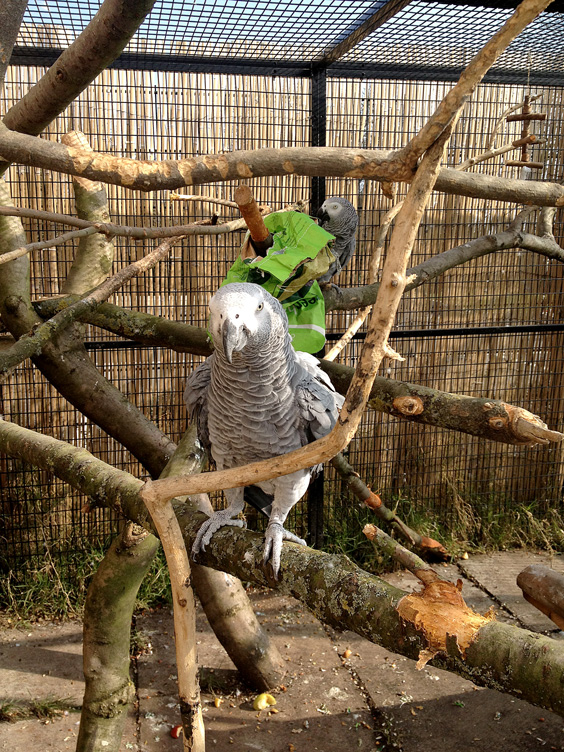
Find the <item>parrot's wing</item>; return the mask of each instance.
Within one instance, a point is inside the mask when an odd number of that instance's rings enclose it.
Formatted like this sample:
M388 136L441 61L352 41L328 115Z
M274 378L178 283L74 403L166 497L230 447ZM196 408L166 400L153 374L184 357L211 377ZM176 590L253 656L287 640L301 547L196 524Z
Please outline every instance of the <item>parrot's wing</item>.
M298 369L299 376L296 386L296 397L302 419L307 432L314 440L323 437L333 428L338 416L338 412L344 401L343 397L336 392L328 376L319 368L317 359L308 353L296 352L297 362L302 367Z
M345 246L341 252L339 257L339 261L341 269L345 267L348 263L354 254L355 249L356 245L356 238L353 236L350 240Z
M208 428L208 391L211 379L211 361L212 355L193 371L188 379L184 394L184 400L187 407L189 418L191 422L196 422L198 437L205 450L210 454L210 442Z

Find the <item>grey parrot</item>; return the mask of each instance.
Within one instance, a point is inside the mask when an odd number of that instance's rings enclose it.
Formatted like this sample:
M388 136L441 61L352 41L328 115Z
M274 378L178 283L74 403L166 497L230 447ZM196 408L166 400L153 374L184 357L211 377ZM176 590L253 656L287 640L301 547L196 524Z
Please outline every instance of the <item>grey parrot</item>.
M356 232L358 224L358 216L353 206L348 200L338 197L333 197L325 200L318 212L319 225L328 232L335 236L335 240L330 247L331 251L336 258L325 274L317 280L320 284L326 284L346 266L354 253L356 245Z
M209 328L215 347L214 353L190 375L184 395L190 419L196 421L200 440L209 452L219 470L236 467L289 452L327 434L335 424L343 399L335 390L313 355L294 351L288 329L288 320L281 303L259 285L250 283L230 283L220 288L211 299ZM316 468L309 468L278 478L256 484L262 491L273 497L265 537L264 562L271 558L274 575L278 578L282 541L288 540L305 545L304 541L283 527L288 513L306 491ZM225 525L242 527L245 523L237 517L244 507L244 488L225 489L228 507L213 514L200 528L192 550L194 554L205 548L215 532Z

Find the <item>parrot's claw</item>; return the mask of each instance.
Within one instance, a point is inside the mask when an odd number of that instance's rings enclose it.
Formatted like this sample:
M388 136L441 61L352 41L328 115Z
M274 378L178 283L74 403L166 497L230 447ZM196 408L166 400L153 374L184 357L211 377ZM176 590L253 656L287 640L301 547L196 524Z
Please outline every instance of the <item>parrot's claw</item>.
M306 541L300 538L291 532L285 529L281 523L277 522L272 522L268 524L265 534L264 554L263 559L265 565L270 558L275 579L278 579L282 546L283 541L286 540L305 546L307 545Z
M197 555L200 551L204 551L207 545L209 544L214 533L224 526L245 527L246 524L244 520L232 517L232 512L228 509L224 509L216 512L203 523L199 530L192 547L192 555Z

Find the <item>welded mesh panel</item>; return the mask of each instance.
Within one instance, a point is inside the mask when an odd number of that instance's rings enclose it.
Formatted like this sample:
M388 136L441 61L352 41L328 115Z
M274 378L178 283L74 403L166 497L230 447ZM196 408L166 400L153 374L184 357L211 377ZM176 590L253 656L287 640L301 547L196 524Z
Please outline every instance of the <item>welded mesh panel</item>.
M401 306L395 330L412 335L393 342L407 363L386 365L386 375L450 391L499 398L524 406L541 415L553 429L561 428L562 334L499 332L462 335L461 328L562 322L562 274L560 265L525 252L506 252L478 259L407 295ZM171 158L266 146L306 145L310 143L310 81L303 79L107 70L46 132L52 139L71 129L83 129L95 150L138 158ZM559 504L561 458L559 449L519 450L436 429L417 426L369 414L348 453L353 466L390 501L404 499L451 522L470 509L494 515L511 509L512 499L543 506ZM448 89L444 83L333 79L328 84L328 145L397 148L418 130ZM221 239L189 239L175 248L166 262L126 287L113 299L117 304L205 326L208 300L237 254L242 234ZM115 530L115 520L99 511L82 519L83 499L51 479L8 464L2 477L7 509L17 508L12 536L17 552L49 546L61 553L73 534L99 536ZM97 346L91 353L104 374L175 441L186 425L181 396L186 373L199 358L186 359L159 349ZM143 471L127 452L73 410L36 376L25 375L23 369L3 388L1 409L7 418L87 448L110 463L142 476ZM455 245L504 228L513 217L505 205L436 195L426 213L413 258L414 265ZM483 151L498 119L508 107L523 101L523 87L479 86L456 130L447 159L452 166ZM378 186L367 181L327 179L327 194L347 196L358 208L361 220L357 256L336 282L344 287L365 283L376 234L390 205ZM217 210L227 219L237 214L203 203L171 202L168 191L143 195L109 186L111 218L124 224L149 226L198 220ZM19 166L10 172L15 202L25 206L74 213L70 179L43 171ZM546 163L542 178L562 179L562 89L546 89L535 107L550 115L539 133L546 141L532 150L532 158ZM33 295L38 297L56 294L71 262L73 247L33 256ZM310 179L289 176L250 181L259 201L275 207L310 196ZM344 500L342 484L327 470L327 531L347 520L356 503ZM40 72L36 69L12 68L4 96L16 100ZM145 254L155 243L117 240L116 269ZM499 158L475 169L486 174L519 176ZM30 240L42 239L55 231L40 221L25 221ZM329 317L331 334L342 333L355 314L335 313ZM200 194L230 199L233 183L195 189ZM498 144L519 137L519 125L504 125ZM296 508L291 523L301 535L305 534L303 506ZM457 329L450 338L429 336L429 329ZM90 330L89 342L113 340L105 332ZM353 365L358 351L358 341L341 358ZM557 238L562 239L561 215L554 226ZM24 523L22 499L31 515Z
M266 58L281 58L307 61L321 54L325 48L334 46L358 27L367 17L385 5L385 1L363 0L340 2L333 0L280 0L274 3L267 0L236 2L229 0L202 0L178 2L174 0L159 0L125 51L132 53L197 56L208 57ZM47 4L33 1L29 3L19 44L26 46L66 47L85 27L101 3L68 0Z
M513 9L474 7L414 0L378 29L353 48L340 62L346 63L371 61L383 65L418 66L434 68L459 68L467 65L473 57L513 13ZM559 13L551 13L550 8L525 29L500 57L492 69L508 69L521 71L552 72L561 71L564 66L564 53L561 43L546 45L546 39L562 39L564 32L564 17Z
M558 444L531 448L506 445L435 427L415 424L368 410L357 434L346 451L348 460L389 508L397 509L399 515L437 521L463 539L492 546L491 529L512 519L516 532L523 523L523 514L546 520L552 510L561 510L564 481L563 448ZM480 335L406 339L392 338L392 343L408 360L394 368L390 376L453 392L495 397L511 404L522 405L542 416L553 429L562 430L564 409L562 332L554 333ZM325 534L331 545L353 552L368 565L372 559L371 547L364 541L360 531L367 522L379 522L349 491L330 466L326 469ZM518 372L525 344L528 348L529 361L526 375ZM508 361L513 363L513 378L503 384ZM475 389L468 393L468 383L475 383ZM484 380L485 371L492 378Z
M275 3L264 0L237 2L230 0L202 0L178 2L171 0L158 0L150 14L125 50L132 65L136 56L167 58L262 60L282 60L295 63L321 59L338 45L355 36L366 21L381 11L395 5L393 1L284 0ZM393 75L393 67L419 69L421 77L440 77L440 71L460 70L511 15L512 9L477 7L413 0L342 55L340 62L347 65L383 66ZM100 3L71 0L49 4L32 0L28 6L18 43L20 59L36 54L36 48L63 49L75 39L99 8ZM558 76L564 68L564 19L562 14L548 11L544 13L517 37L491 70L521 76L531 70L538 74L546 73Z
M48 137L58 139L69 130L82 130L95 150L138 159L172 159L248 148L301 146L309 144L309 81L302 79L270 79L254 76L161 73L113 70L104 72L48 129ZM244 235L241 231L227 236L189 238L176 245L167 261L124 287L112 300L116 303L200 325L206 322L209 293L217 288L237 255ZM169 190L145 194L107 185L110 215L117 224L144 226L189 223L218 213L223 221L238 217L238 211L206 202L172 201ZM12 169L13 198L19 204L49 211L75 213L70 177L21 167ZM56 294L73 257L75 248L71 243L67 249L49 250L33 259L33 293L39 297ZM289 176L251 181L257 200L276 208L309 197L309 178ZM6 86L6 109L32 84L42 69L12 68ZM116 238L116 270L155 248L156 241L131 242L128 238ZM224 183L180 192L231 200L236 183ZM24 222L34 240L51 236L53 226L34 219Z

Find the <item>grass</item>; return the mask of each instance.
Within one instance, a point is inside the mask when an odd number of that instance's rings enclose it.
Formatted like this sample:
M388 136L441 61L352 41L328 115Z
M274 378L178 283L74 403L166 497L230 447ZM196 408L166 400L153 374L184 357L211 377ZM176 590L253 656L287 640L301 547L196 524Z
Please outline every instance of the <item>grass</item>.
M0 704L0 722L14 722L34 718L44 720L59 717L69 713L79 711L80 707L73 704L67 699L47 698L47 699L31 701L26 703L19 701L7 701Z
M28 621L43 618L67 619L81 616L89 583L105 553L105 547L101 544L85 546L62 556L47 555L43 560L36 556L22 562L19 568L10 570L6 575L0 577L0 611L19 620ZM164 554L159 549L139 590L136 610L149 609L171 603L170 582Z
M506 512L491 512L492 508L504 507L498 500L482 499L468 503L459 498L449 508L448 518L421 502L415 504L407 498L399 496L386 502L407 525L422 535L430 537L441 542L453 557L457 558L466 552L481 553L513 549L541 550L551 554L564 551L564 516L558 509L550 509L544 513L540 506L536 504L507 506ZM342 553L348 556L364 569L377 574L394 567L394 562L365 539L362 530L365 524L372 523L380 526L387 532L391 532L389 526L360 504L354 501L346 508L340 501L335 507L329 506L330 513L327 517L324 549L333 553ZM338 514L330 511L337 508Z
M450 489L446 518L422 501L415 503L403 496L385 500L408 525L422 534L440 541L455 559L466 552L486 552L519 548L545 551L551 553L564 551L564 514L555 508L544 512L541 506L533 504L512 506L503 500L481 497L467 502ZM105 551L105 545L83 545L79 549L63 555L49 555L22 560L21 566L0 577L0 612L21 621L32 621L39 618L72 618L81 616L88 585ZM325 538L324 551L346 555L367 571L377 574L394 568L395 564L388 556L375 549L361 532L367 522L380 523L373 513L355 500L337 498L328 500L326 507ZM152 609L171 603L170 581L163 552L159 550L139 590L136 610ZM509 510L502 513L491 511L499 508ZM381 525L389 533L389 526Z

